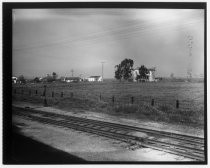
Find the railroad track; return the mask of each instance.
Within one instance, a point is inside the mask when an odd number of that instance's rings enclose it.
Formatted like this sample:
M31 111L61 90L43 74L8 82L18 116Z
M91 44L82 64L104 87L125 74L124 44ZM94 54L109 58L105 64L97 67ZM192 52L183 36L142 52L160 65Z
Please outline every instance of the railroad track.
M13 107L13 113L24 118L35 121L50 125L73 129L90 133L95 134L113 139L114 139L128 143L134 146L141 147L146 147L174 154L179 156L183 156L197 161L204 161L204 138L196 137L161 131L153 130L131 126L101 121L96 120L58 114L31 109L22 108L18 107ZM133 135L133 133L139 133L139 132L147 135L147 137L144 137Z

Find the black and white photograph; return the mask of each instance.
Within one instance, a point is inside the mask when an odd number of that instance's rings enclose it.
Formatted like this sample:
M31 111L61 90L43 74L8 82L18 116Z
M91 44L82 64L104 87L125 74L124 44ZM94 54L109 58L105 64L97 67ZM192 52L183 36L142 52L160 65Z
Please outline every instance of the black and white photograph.
M11 84L10 96L11 104L7 113L11 112L11 136L7 137L11 143L7 156L5 164L94 164L131 163L140 164L144 163L207 164L207 146L206 61L206 3L168 3L164 5L160 3L99 3L66 3L58 3L58 7L52 3L33 5L29 3L25 5L16 3L12 6L6 2L3 20L5 31L9 31L10 36L3 35L4 45L10 43L10 47L6 48L3 57L4 62L11 62L2 66L7 69L12 69L8 77L8 88ZM5 30L9 24L10 29ZM7 8L10 13L5 12ZM8 23L4 18L9 19Z

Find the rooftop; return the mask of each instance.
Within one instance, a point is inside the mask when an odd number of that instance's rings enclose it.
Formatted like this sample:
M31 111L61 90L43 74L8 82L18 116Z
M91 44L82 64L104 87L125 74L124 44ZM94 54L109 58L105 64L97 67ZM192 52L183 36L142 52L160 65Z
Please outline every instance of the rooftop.
M88 78L100 78L102 76L91 76Z

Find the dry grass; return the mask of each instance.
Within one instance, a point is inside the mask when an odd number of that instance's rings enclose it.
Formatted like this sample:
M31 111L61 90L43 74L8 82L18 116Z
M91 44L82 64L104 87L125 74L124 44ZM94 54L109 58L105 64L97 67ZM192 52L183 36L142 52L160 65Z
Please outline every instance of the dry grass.
M123 83L113 82L108 83L82 83L62 84L60 83L48 84L47 89L47 99L48 105L63 109L75 109L89 110L99 112L108 113L113 115L126 116L130 118L139 118L154 121L160 121L181 124L199 126L203 126L204 122L204 92L203 83L168 82L161 83L131 83L127 82ZM41 104L43 103L43 97L39 96L43 93L43 84L37 84L35 85L14 86L14 88L18 94L13 94L13 100L26 101ZM175 105L176 99L179 99L180 103L180 107L177 109ZM151 107L151 99L155 99L155 105ZM112 96L115 96L115 103L112 102ZM131 105L131 97L134 96L134 101ZM24 95L20 94L22 89L24 89ZM35 90L38 90L38 95L35 95ZM63 92L65 96L61 97L61 92ZM54 91L54 96L52 99L52 91ZM31 90L31 94L29 97L29 90ZM71 93L73 93L73 97L71 97Z

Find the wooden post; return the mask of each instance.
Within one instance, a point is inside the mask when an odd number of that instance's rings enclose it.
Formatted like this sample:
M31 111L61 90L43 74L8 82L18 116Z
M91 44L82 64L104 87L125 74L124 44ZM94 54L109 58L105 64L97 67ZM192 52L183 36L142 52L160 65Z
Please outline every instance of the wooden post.
M154 105L154 99L152 99L151 104L153 107Z
M135 103L134 102L134 97L131 97L131 104Z
M36 96L38 93L37 89L35 92Z
M61 92L61 97L63 97L63 92Z
M116 97L112 96L112 101L113 105L115 101L115 98Z
M176 107L178 110L179 106L179 100L176 100Z
M43 97L44 95L46 98L46 85L44 85Z
M44 85L44 90L43 94L44 98L44 107L48 107L47 106L46 93L46 85Z

